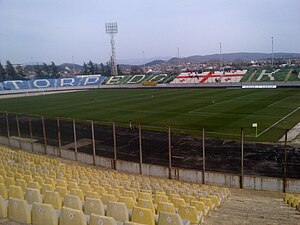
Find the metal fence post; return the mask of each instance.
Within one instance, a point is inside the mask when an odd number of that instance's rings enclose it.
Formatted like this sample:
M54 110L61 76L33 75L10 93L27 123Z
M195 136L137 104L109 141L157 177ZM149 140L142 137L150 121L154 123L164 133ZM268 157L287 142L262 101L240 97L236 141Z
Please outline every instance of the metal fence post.
M172 179L172 151L171 147L172 149L171 142L171 128L169 125L168 130L168 142L169 158L169 179Z
M116 169L117 153L116 140L117 142L116 137L116 133L115 122L113 122L113 138L114 144L113 142L114 146L113 147L114 152L113 167L112 165L113 169L117 170Z
M202 171L203 169L202 178L202 184L205 184L205 171L206 167L205 162L206 164L205 148L205 129L203 125L202 130L202 142L203 158L203 166Z
M34 151L33 149L33 145L34 139L33 141L32 127L32 122L30 117L28 117L29 127L30 136L31 142L31 151L33 152Z
M244 132L242 126L241 128L241 169L240 184L240 188L244 189L243 188L243 184L244 174Z
M286 128L285 135L284 151L284 166L283 181L283 193L287 192L286 191L286 177L287 167L286 169L287 165L287 137L288 131Z
M59 156L61 159L61 146L62 148L61 141L61 137L60 124L59 117L56 118L57 124L57 130L58 134L57 132L58 140L58 144L59 152Z
M139 163L139 170L140 174L143 174L142 168L143 162L142 147L142 136L141 125L139 122L139 160L140 158Z
M97 164L96 163L95 161L96 155L96 151L95 140L94 127L94 123L92 119L91 124L92 135L92 139L93 153L93 165Z
M75 161L77 161L77 144L76 129L76 125L75 118L73 118L73 130L74 142L75 156Z
M42 123L43 133L44 142L45 150L44 154L47 154L47 145L46 132L44 118L44 116L41 116Z
M19 122L19 118L17 114L16 115L16 121L17 127L18 137L19 147L21 150L21 136Z
M9 113L5 112L6 116L6 122L7 130L8 142L8 146L11 146L10 139L10 130L9 125L8 114Z

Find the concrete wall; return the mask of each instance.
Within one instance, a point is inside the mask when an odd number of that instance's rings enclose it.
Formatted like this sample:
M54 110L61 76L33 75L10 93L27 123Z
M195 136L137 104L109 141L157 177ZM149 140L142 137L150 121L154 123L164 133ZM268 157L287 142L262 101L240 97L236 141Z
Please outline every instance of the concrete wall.
M169 176L169 171L168 167L166 167L158 165L147 164L143 164L142 166L142 170L144 175L155 176L159 177L168 178Z
M83 153L79 153L78 151L77 156L77 160L84 163L92 165L93 163L93 156L88 154Z
M179 180L181 180L189 182L198 183L202 183L202 171L192 170L188 169L184 169L178 168L178 176ZM173 177L173 174L172 175Z
M140 173L139 168L139 163L131 162L120 160L118 160L116 164L116 169L119 171L134 173Z
M300 193L300 180L298 179L287 179L286 190L286 192L291 193Z
M206 184L222 186L233 187L239 188L240 186L240 176L232 174L223 173L211 172L205 172L205 182Z
M243 183L244 181L244 187L245 189L264 190L276 191L277 190L283 190L283 180L278 178L267 177L257 176L249 176L245 175L244 178Z
M74 151L66 150L62 149L61 152L61 158L72 160L76 161L75 160L75 153Z
M112 166L112 159L98 156L97 155L95 159L95 163L98 167L99 166L106 168L110 169L114 168Z
M283 191L283 179L271 177L256 176L244 175L243 184L245 189L279 191ZM234 174L222 173L207 171L205 174L205 183L211 185L225 186L239 188L240 186L240 176ZM44 154L45 152L45 148L44 144L36 143L32 143L25 141L20 141L14 138L9 139L6 137L0 136L0 144L4 145L13 147L18 148L19 146L26 151L31 152L33 147L33 152ZM172 179L178 179L184 181L196 183L202 183L202 172L195 170L179 168L172 168ZM169 177L169 168L164 166L148 164L143 164L142 167L143 174L153 176L167 178ZM116 165L116 169L119 171L134 173L139 174L139 163L117 160ZM300 193L300 179L287 179L286 186L286 192L293 193ZM112 169L113 159L97 156L95 158L95 164L102 167ZM78 152L77 157L78 161L88 164L93 164L93 156L83 153ZM61 149L61 157L65 159L75 160L75 152L65 149ZM59 149L52 146L47 146L47 155L59 156Z

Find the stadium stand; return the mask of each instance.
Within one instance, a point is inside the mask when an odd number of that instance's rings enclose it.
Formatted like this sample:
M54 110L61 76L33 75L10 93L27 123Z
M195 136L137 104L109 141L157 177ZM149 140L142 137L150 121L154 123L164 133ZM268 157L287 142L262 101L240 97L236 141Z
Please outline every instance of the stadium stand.
M157 74L145 75L139 74L141 75L120 75L116 76L108 77L105 79L104 84L109 85L115 85L134 84L138 84L142 83L146 81L150 82L165 83L169 80L170 75L164 74Z
M292 207L298 210L299 212L300 210L300 194L296 194L286 193L283 198L283 201Z
M15 150L0 146L1 177L0 182L0 217L9 219L19 223L31 224L62 225L125 224L147 224L151 225L180 224L197 224L202 221L204 217L209 215L209 212L221 206L230 194L229 188L186 183L181 181L130 174L98 168L89 167L73 163L57 158L50 158L46 156ZM20 178L24 180L27 186L25 193L22 186L15 182ZM6 183L8 174L13 179ZM43 190L44 185L51 188ZM25 175L31 178L25 179Z

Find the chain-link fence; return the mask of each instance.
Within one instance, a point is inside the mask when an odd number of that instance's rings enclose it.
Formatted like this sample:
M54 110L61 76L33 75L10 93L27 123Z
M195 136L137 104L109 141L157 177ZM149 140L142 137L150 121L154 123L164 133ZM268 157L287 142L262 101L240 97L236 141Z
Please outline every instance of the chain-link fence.
M145 126L136 122L120 123L104 121L83 121L70 118L44 118L40 116L8 114L4 113L0 113L0 135L5 136L9 135L12 138L21 138L26 141L50 145L66 150L75 151L88 154L93 155L95 150L95 155L113 159L175 167L209 171L226 172L241 175L247 175L295 178L300 178L300 150L299 145L289 146L286 142L276 143L267 143L243 142L244 135L241 131L240 141L233 141L216 138L207 137L205 132L209 129L200 127L198 135L193 135L185 134L179 130L168 126L162 127Z

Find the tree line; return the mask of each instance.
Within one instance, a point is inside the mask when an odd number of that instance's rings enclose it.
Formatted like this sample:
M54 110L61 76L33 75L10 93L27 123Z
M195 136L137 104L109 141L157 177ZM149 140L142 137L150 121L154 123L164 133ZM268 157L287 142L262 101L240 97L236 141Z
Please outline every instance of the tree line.
M48 65L44 63L41 65L28 65L24 67L20 65L14 65L8 60L5 65L4 67L0 61L0 82L7 80L22 80L30 78L28 77L43 78L59 78L60 76L58 69L54 62L50 62L52 63Z

